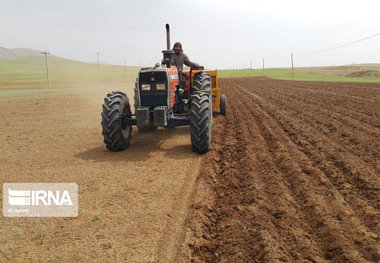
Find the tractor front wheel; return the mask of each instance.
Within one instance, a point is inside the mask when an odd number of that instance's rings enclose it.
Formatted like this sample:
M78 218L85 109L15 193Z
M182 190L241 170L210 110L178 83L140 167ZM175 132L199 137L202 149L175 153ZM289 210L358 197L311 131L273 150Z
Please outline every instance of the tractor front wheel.
M212 123L211 116L212 108L209 93L196 91L191 97L191 103L190 126L191 136L192 150L197 153L203 154L209 151L211 140L211 131Z
M101 126L102 124L102 133L104 137L104 142L107 148L111 151L121 151L126 149L130 144L132 133L132 126L123 126L122 121L122 115L131 115L131 112L129 100L126 94L122 92L117 91L113 91L106 96L104 100L103 109L101 114L102 118Z

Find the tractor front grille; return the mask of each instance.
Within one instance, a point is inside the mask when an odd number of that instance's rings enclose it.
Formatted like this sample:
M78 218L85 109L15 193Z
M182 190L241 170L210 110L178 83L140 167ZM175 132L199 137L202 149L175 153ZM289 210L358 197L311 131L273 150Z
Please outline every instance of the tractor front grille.
M150 110L152 110L157 106L167 106L167 94L164 90L163 92L144 92L140 94L140 96L141 106L145 106L150 107Z
M168 106L168 85L167 72L160 70L148 70L140 72L139 77L140 104L140 106L145 106L152 110L157 106ZM158 90L158 85L163 85L161 84L165 85L163 90ZM150 88L142 90L142 86L149 85Z
M148 71L140 72L139 77L140 84L141 83L167 83L167 75L166 71L160 70L161 71L155 70L150 70L152 71Z

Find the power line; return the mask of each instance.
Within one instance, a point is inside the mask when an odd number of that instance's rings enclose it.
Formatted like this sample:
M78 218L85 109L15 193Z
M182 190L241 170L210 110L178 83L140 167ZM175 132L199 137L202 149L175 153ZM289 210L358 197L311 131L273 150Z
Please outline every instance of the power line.
M99 54L102 54L98 52L96 53L97 57L97 64L98 76L99 74Z
M43 53L42 51L41 54L44 54L45 58L46 71L47 77L47 82L50 88L51 85L50 84L49 74L48 67L47 59L47 55L51 53L47 52L46 53L46 49Z
M344 44L334 47L325 49L312 52L302 53L299 55L310 55L324 52L340 48L344 47L361 42L365 40L379 36L380 36L380 33L377 33L377 34L366 37L361 39Z
M291 59L292 73L292 80L294 80L294 64L293 57L293 53L291 53Z
M375 37L380 36L380 33L378 33L373 35L357 40L337 46L325 49L315 51L311 52L299 53L293 53L293 55L311 55L329 51L332 50L338 49L344 47L358 43ZM270 58L266 60L272 62L282 60L289 57L288 56L288 55L279 57L274 58Z

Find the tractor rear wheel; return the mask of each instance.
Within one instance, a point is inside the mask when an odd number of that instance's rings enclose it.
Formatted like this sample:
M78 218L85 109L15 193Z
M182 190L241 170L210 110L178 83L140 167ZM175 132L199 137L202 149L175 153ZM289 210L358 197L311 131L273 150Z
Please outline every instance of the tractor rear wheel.
M225 116L226 114L226 106L227 100L226 95L222 94L220 97L220 113Z
M102 118L101 126L102 124L102 133L104 137L104 142L107 148L111 151L121 151L126 149L130 144L132 133L132 125L126 126L122 126L122 115L130 115L131 113L130 105L129 100L126 94L122 92L117 91L113 91L106 96L104 100L103 109L101 114Z
M139 109L140 103L138 88L138 84L137 79L136 79L134 91L134 101L135 115L137 112L138 107ZM150 131L158 129L157 128L157 126L151 124L147 126L137 126L139 133L145 133Z
M193 84L194 92L198 91L199 92L205 92L209 94L209 98L210 104L209 102L210 107L209 111L210 117L210 121L212 124L212 116L213 118L212 111L212 103L213 99L212 94L212 86L211 77L210 73L202 71L203 72L199 72L194 75L194 82ZM211 132L210 134L210 141L211 139Z
M210 146L211 138L211 130L212 124L210 111L212 111L212 105L210 99L209 93L205 92L201 92L197 91L191 97L191 103L190 126L191 136L192 150L197 153L202 154L208 152Z
M211 94L211 77L209 73L207 72L202 72L204 71L200 72L199 72L194 75L193 85L194 91L202 91Z

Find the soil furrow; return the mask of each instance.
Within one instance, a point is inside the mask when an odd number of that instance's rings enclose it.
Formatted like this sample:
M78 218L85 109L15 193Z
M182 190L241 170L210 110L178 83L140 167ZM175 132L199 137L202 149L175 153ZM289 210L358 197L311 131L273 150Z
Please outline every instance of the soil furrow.
M259 126L261 132L264 136L267 143L273 151L271 151L271 155L275 162L276 167L283 173L285 179L288 180L289 185L303 185L304 187L301 192L293 192L294 195L300 205L300 210L303 210L308 216L309 221L315 229L322 228L322 235L327 237L331 243L325 242L325 239L319 242L325 245L325 254L328 259L332 250L337 250L343 253L334 260L342 262L346 260L353 261L348 256L347 251L351 249L358 251L360 249L354 244L348 250L349 237L352 235L341 236L338 234L343 233L341 226L335 224L336 218L332 217L331 214L341 214L349 210L341 200L333 187L330 195L322 174L318 174L316 170L313 171L312 165L302 155L294 144L287 141L281 128L274 123L272 117L265 112L258 109L252 113L256 115L257 121L261 123ZM364 227L356 220L349 223L356 231ZM330 206L326 203L333 203L333 208L338 211L330 211ZM247 98L246 94L241 94L241 98ZM340 241L345 239L345 245L343 246ZM314 221L317 217L321 221ZM246 105L252 105L252 103L246 103ZM325 188L322 192L319 188Z
M379 232L378 225L373 225L374 219L380 220L380 213L373 212L380 209L380 201L376 192L378 193L379 179L373 171L360 163L355 157L341 149L334 141L329 140L314 129L312 134L310 129L306 128L297 120L277 110L274 106L267 102L256 101L257 104L265 108L266 112L275 119L278 124L288 135L291 139L312 162L314 166L320 168L321 171L325 171L325 175L330 179L343 196L347 196L347 202L355 208L356 214L364 220L372 230ZM330 169L327 173L325 167L319 164L325 165L332 157L336 158L340 156L341 160L332 163ZM310 149L317 140L319 144L319 151ZM351 167L357 167L355 176L350 176ZM335 168L341 171L337 176L336 172L331 172ZM351 195L346 195L349 190ZM255 101L255 96L251 98ZM294 115L298 116L302 113ZM365 209L360 209L365 206ZM329 160L327 156L331 157Z
M359 122L354 124L363 129L354 136L360 136L358 148L353 148L342 140L337 140L324 129L329 122L328 110L333 116L340 107L326 107L320 116L312 117L323 104L323 96L328 96L332 92L345 99L349 93L359 95L352 84L323 84L321 89L314 83L310 89L309 83L297 83L296 87L310 97L310 101L298 100L285 92L295 83L288 81L277 81L264 78L244 78L240 79L222 79L220 83L228 98L228 117L216 116L213 131L213 147L205 158L202 171L197 181L197 187L193 197L191 210L185 224L186 233L181 257L196 262L376 262L380 260L379 237L379 192L373 184L378 180L377 170L367 167L372 163L376 164L375 155L365 154L366 162L362 159L363 143L372 140L377 128ZM363 88L362 101L366 101L367 95L377 91L380 85L372 85ZM354 132L348 117L347 122L339 122L338 128L345 132ZM363 109L369 112L373 109L371 105ZM371 150L378 151L375 144ZM313 105L311 98L317 100ZM318 120L323 128L318 125Z

